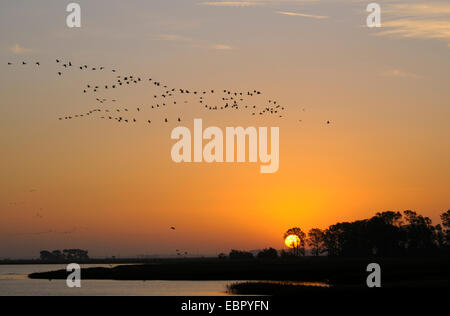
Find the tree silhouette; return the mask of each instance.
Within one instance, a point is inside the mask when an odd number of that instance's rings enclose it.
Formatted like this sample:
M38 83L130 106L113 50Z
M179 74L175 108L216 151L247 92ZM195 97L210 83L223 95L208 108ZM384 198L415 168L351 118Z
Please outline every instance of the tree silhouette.
M88 251L79 249L66 249L62 251L59 250L55 250L51 252L44 250L40 252L40 258L42 261L63 262L67 261L71 261L75 262L76 261L80 262L84 261L89 260Z
M269 248L261 251L257 254L257 257L260 259L276 259L278 256L278 251L273 248Z
M443 232L445 240L445 244L449 247L450 247L450 210L447 211L440 215L441 219L443 228Z
M436 239L435 229L432 225L432 221L428 217L424 217L420 215L413 211L408 210L404 212L404 217L407 223L404 227L404 229L407 235L407 241L406 248L411 252L417 249L433 249L436 245L435 241Z
M79 249L64 249L63 252L65 259L70 261L71 260L76 260L81 261L89 259L88 255L88 251L83 250Z
M389 256L401 253L404 245L405 234L401 229L403 215L399 212L394 212L388 211L386 212L378 213L366 222L366 236L373 251L373 255L380 256Z
M226 254L222 253L221 252L218 256L219 259L224 260L227 258Z
M53 259L52 253L48 251L44 251L46 250L40 252L40 259L43 261L49 261Z
M297 226L286 231L284 235L284 239L285 241L288 236L293 235L297 236L299 239L299 243L292 248L292 250L295 256L305 255L305 246L306 234L299 228Z
M254 256L253 255L251 252L240 251L236 250L231 250L231 252L229 254L229 258L232 259L240 260L245 259L253 259Z
M447 229L450 229L450 210L446 211L448 212L445 212L440 216L442 221L442 225Z
M447 244L445 235L441 225L439 224L435 226L436 238L436 240L438 247L443 248L445 248Z
M371 257L375 256L382 257L412 255L418 255L439 254L449 249L450 233L450 210L441 215L442 225L433 225L431 219L423 216L413 211L407 210L402 213L389 211L387 212L378 213L372 218L358 221L338 223L330 226L324 231L322 236L324 252L327 252L328 256L367 257ZM318 254L315 250L315 243L308 244L313 249L313 254ZM307 241L310 242L311 238Z
M324 235L323 231L317 228L316 228L309 230L308 236L307 243L311 250L313 255L315 256L319 256L324 250Z

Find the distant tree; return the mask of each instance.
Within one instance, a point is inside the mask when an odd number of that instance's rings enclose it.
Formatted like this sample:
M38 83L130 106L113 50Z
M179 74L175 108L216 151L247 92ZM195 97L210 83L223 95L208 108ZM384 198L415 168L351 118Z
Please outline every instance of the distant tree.
M376 214L376 218L381 219L384 224L389 225L395 226L399 227L402 223L402 214L399 212L385 211L387 212L379 212Z
M339 247L338 236L338 232L335 231L335 226L333 225L328 227L330 228L325 230L323 235L324 247L328 255L328 256L333 257L337 256L340 254Z
M297 246L296 244L292 250L295 256L305 255L305 247L306 235L300 228L296 227L295 227L288 230L284 233L284 239L286 240L287 237L291 235L295 235L299 238L299 242Z
M324 246L329 256L363 257L369 257L374 255L376 247L373 245L376 243L376 239L380 237L375 232L375 225L368 220L358 220L360 221L338 223L329 227L324 233Z
M322 253L323 253L325 249L324 246L324 232L317 228L316 228L309 230L307 242L308 245L311 249L312 253L314 256L318 256Z
M76 252L77 251L73 250L64 249L63 252L65 259L70 260L75 260L76 256Z
M230 255L229 253L229 258L233 260L251 259L255 258L251 252L240 251L236 250L231 250Z
M278 251L273 248L269 248L261 251L257 254L257 257L260 259L276 259L278 256Z
M226 254L222 253L221 252L218 256L219 259L224 260L227 258Z
M55 250L51 252L45 250L40 252L40 259L43 261L61 262L68 261L79 262L89 260L88 251L79 249L66 249L61 252L60 250Z
M450 229L450 210L447 210L449 211L443 213L440 217L441 217L443 227L447 229Z
M445 240L446 245L449 246L450 246L450 210L447 211L440 215L441 218L443 229L442 229Z
M405 237L406 237L404 230L402 228L402 214L399 212L394 212L388 211L386 212L378 213L366 222L365 233L368 245L373 251L373 255L382 256L389 256L404 254Z
M84 261L89 259L88 253L89 252L84 250L78 249L65 249L64 251L63 249L63 254L66 260L71 261Z
M49 261L53 260L53 256L51 252L44 250L40 252L40 260L45 261Z
M439 224L435 226L436 238L437 243L440 248L445 248L446 246L446 238L443 230L441 225Z
M408 252L416 252L425 249L431 249L436 247L436 232L434 227L430 218L419 215L413 211L408 210L403 212L406 223L407 224L402 226L406 233L407 242L406 245Z
M64 255L63 254L60 250L54 250L53 252L52 250L53 260L58 261L64 261L65 259Z

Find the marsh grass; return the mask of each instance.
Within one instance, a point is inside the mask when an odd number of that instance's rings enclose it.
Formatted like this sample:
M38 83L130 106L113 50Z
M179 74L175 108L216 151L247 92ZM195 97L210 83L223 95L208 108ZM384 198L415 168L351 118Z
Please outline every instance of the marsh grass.
M227 292L231 294L240 295L282 295L297 294L303 292L307 292L316 291L320 292L327 291L331 287L329 284L320 282L300 282L278 281L249 281L245 282L235 282L227 285Z

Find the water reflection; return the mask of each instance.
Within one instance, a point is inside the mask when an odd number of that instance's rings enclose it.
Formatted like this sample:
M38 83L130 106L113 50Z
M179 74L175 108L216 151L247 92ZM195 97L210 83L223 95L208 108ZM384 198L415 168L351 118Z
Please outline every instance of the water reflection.
M38 296L108 296L222 296L231 295L227 290L227 286L236 282L246 282L244 281L136 281L94 280L88 280L82 281L82 288L78 289L71 289L67 287L65 280L32 280L27 278L28 274L35 272L44 272L65 269L66 265L0 265L0 296ZM259 282L281 284L312 286L329 287L328 283L314 282L291 282L269 281L249 281L255 283ZM83 265L82 268L97 267L102 267L102 265ZM104 265L104 267L110 267L110 265Z

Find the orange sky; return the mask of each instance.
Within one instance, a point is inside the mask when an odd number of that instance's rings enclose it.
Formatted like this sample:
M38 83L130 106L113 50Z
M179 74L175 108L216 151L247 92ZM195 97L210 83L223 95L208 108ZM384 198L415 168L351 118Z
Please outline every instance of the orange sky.
M237 249L282 248L282 232L296 225L306 231L314 227L324 228L336 222L366 218L379 211L412 209L430 217L437 223L440 214L449 208L450 149L449 100L450 59L449 37L421 33L409 24L398 29L408 33L387 34L362 27L366 15L363 5L346 2L343 9L332 2L305 5L292 0L277 4L267 1L250 7L214 6L188 1L178 4L156 1L149 3L139 0L134 8L112 0L110 7L79 1L86 15L81 30L69 30L58 17L62 9L51 2L41 6L19 3L1 3L0 78L0 144L2 149L0 157L0 257L34 257L43 249L86 248L95 256L150 254L174 254L176 248L194 254L212 254ZM202 118L204 126L280 126L280 170L274 174L259 174L259 164L174 164L170 156L170 133L177 123L128 126L92 119L59 122L57 117L84 112L96 106L94 96L80 93L86 83L109 81L114 74L72 72L59 79L54 58L63 58L77 63L117 68L122 73L157 78L172 87L203 89L262 90L266 99L275 99L288 108L286 118L257 118L239 113L208 112L195 105L180 105L158 114L145 110L156 122L163 117L175 118L182 115L184 125L192 128L193 118ZM101 94L129 108L152 105L154 90L141 86ZM445 4L436 3L437 15L411 7L409 13L432 21L449 20ZM7 61L41 60L42 68L7 67ZM320 19L281 15L277 10L328 16ZM403 21L391 3L385 2L390 9L389 21Z

